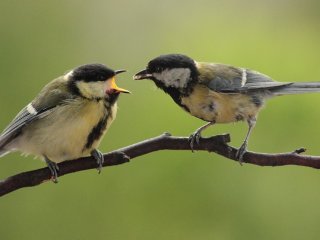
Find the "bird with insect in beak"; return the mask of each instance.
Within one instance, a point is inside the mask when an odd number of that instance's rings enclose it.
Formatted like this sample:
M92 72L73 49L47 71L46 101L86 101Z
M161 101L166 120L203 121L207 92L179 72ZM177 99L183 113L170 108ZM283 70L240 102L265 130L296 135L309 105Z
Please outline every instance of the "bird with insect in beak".
M135 80L150 79L161 89L166 93L170 95L175 102L177 104L190 114L207 122L205 125L197 129L190 137L190 143L192 151L195 143L199 143L201 132L210 126L217 123L230 123L240 121L247 121L249 128L244 141L238 151L236 156L241 164L244 155L247 149L248 140L253 128L254 128L259 110L263 107L265 100L275 96L316 92L320 92L320 82L303 82L299 83L287 82L276 82L269 77L261 73L249 69L222 64L201 62L196 61L187 56L180 54L170 54L157 57L150 61L145 69L137 73L134 77Z
M126 71L120 70L115 71L102 64L87 64L76 68L66 74L55 79L46 85L35 98L26 107L25 106L5 129L0 136L0 154L1 156L14 151L19 151L26 155L31 154L43 158L47 164L51 172L53 182L57 182L58 173L59 169L57 163L67 160L71 160L90 155L96 159L99 173L100 173L104 160L103 154L97 149L103 136L116 116L117 110L117 100L120 93L129 93L129 91L118 87L115 82L116 75Z

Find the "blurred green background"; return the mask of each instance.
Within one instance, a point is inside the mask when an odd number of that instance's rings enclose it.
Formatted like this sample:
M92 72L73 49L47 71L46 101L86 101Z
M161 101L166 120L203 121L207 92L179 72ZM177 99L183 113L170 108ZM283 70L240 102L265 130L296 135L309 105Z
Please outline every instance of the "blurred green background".
M134 94L121 96L117 118L100 146L101 151L110 151L168 131L175 135L187 136L204 122L189 116L177 107L172 100L150 82L133 82L132 75L143 68L149 59L165 53L184 53L199 61L221 62L251 68L265 73L280 81L305 81L320 80L319 54L320 50L320 2L316 0L225 1L200 0L196 1L142 0L76 1L0 0L0 71L1 75L0 102L0 128L4 128L19 110L32 99L46 82L83 63L102 62L115 69L124 68L129 72L119 77L118 85L131 90ZM46 183L36 187L19 190L0 199L0 239L155 239L202 239L319 239L320 201L320 174L318 170L295 166L277 167L260 167L247 164L243 166L216 155L203 152L163 151L138 158L128 164L104 169L101 176L94 170L72 174L60 178L59 184ZM308 154L320 155L320 120L320 94L279 97L269 101L266 108L261 113L248 149L264 152L287 152L303 146L308 149ZM31 157L24 158L17 154L10 154L0 160L0 179L17 173L43 167L44 163ZM239 147L247 130L246 123L215 126L205 132L206 136L228 132L232 134L232 145Z

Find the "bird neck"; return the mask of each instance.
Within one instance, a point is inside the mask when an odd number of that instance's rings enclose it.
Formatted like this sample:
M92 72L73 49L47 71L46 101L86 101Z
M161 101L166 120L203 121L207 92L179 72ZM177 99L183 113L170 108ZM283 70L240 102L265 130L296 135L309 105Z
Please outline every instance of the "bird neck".
M166 93L170 95L175 102L175 103L184 108L186 107L181 103L181 98L189 96L193 91L194 89L194 87L197 81L197 79L190 79L187 85L183 88L169 87L165 86L162 82L156 81L156 85Z
M115 104L118 99L118 98L120 94L119 92L115 92L115 93L110 94L109 93L105 99L105 101L107 101L111 106Z

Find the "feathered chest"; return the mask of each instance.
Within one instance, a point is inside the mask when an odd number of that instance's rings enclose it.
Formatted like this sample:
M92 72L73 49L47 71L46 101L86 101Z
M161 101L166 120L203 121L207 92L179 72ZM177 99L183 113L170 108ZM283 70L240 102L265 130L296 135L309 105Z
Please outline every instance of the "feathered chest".
M87 141L85 147L83 148L87 149L91 149L95 142L99 142L100 138L102 137L113 121L115 119L117 110L117 104L115 103L111 104L107 102L103 101L100 104L99 109L97 109L100 113L100 118L96 119L96 124L91 126L93 126L90 132L87 137Z
M23 151L24 152L40 156L44 155L54 162L59 162L68 159L73 159L90 154L91 150L98 146L103 135L109 127L115 118L117 109L117 103L109 104L102 100L98 101L81 101L71 100L66 103L54 108L49 115L24 128L24 134L18 139L14 147Z

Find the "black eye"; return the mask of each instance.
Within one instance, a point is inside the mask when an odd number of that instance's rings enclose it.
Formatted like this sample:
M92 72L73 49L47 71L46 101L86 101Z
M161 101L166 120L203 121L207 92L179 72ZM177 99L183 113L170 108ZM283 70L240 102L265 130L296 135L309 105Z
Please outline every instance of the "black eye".
M106 80L105 77L106 76L100 75L98 76L98 80L102 81Z

